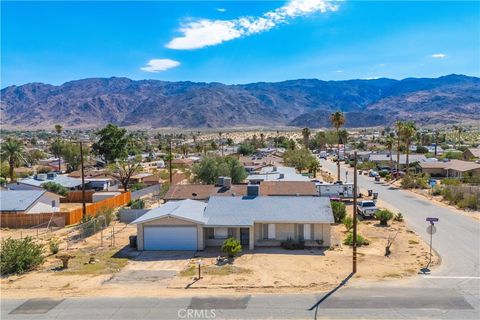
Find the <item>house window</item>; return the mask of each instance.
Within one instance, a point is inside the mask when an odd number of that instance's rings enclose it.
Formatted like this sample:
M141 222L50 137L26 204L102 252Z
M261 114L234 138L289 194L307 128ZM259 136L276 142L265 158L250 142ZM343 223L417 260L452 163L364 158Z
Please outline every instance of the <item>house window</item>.
M298 224L297 226L297 230L298 238L299 240L303 240L305 239L304 234L304 224Z
M263 231L262 229L263 238L264 240L268 239L268 224L262 224L262 227Z
M233 238L234 236L234 228L228 228L228 238Z
M214 228L205 228L207 239L214 239Z
M217 227L219 228L214 228L214 238L217 239L226 239L228 236L228 228L222 227Z

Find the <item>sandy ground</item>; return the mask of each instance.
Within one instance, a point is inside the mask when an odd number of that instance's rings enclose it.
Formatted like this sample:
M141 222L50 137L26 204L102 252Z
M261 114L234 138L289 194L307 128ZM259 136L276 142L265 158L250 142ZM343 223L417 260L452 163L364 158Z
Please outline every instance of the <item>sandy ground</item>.
M1 293L3 297L18 298L50 296L54 297L75 296L146 296L189 295L192 290L204 294L233 294L247 291L261 293L287 293L330 290L349 275L351 269L352 253L351 247L342 245L346 232L344 225L333 226L332 232L335 245L331 248L298 250L290 251L279 248L257 248L254 253L245 250L232 264L219 267L215 265L216 257L221 254L217 248L211 248L201 253L181 252L174 253L156 252L139 252L128 248L128 237L136 233L136 228L120 223L114 223L115 231L115 244L113 245L111 235L104 231L103 248L98 234L69 245L69 250L64 243L61 251L77 256L73 261L74 269L67 271L55 271L61 264L59 260L53 256L48 256L44 265L37 270L20 276L12 276L1 279ZM419 237L407 229L404 223L392 221L389 227L380 227L373 221L359 221L359 233L370 240L370 245L358 248L358 273L353 279L371 281L403 279L417 273L426 264L428 257L428 247ZM90 254L80 254L80 252L90 252L110 269L92 269L87 263ZM196 271L196 263L201 257L205 271L199 281L195 281ZM387 239L397 235L391 249L393 253L388 257L384 256ZM50 235L60 239L65 239L66 230L62 229L54 232ZM20 231L3 231L10 235L16 236ZM439 258L434 256L434 264L439 263ZM349 206L348 211L350 215L353 207Z

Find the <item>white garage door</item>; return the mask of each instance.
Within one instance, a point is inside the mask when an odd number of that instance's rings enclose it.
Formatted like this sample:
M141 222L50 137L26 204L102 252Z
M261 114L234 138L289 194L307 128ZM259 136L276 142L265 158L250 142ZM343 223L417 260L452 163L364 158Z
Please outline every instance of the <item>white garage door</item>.
M173 227L172 226L164 227L144 227L144 250L197 250L197 231L196 227L181 227L177 226Z

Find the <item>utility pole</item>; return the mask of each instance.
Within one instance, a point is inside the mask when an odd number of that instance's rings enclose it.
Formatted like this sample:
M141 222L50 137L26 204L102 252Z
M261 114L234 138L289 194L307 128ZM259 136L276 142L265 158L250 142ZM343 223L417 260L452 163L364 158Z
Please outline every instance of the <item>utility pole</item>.
M84 219L86 216L86 204L85 189L84 170L84 166L83 147L83 141L78 141L74 143L78 143L80 147L81 166L81 170L82 190L82 218Z
M172 177L172 138L170 138L169 141L169 180L171 186L173 180Z
M354 193L353 202L353 241L352 245L353 249L353 267L352 272L355 273L357 272L357 151L355 151L354 154L354 184L353 189Z

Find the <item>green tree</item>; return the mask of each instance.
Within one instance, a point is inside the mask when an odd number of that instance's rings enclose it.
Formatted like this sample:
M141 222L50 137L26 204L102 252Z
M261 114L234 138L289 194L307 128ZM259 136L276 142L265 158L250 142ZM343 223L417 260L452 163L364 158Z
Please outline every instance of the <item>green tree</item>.
M346 206L344 203L336 201L331 201L331 205L335 223L341 223L346 216Z
M192 170L195 175L195 180L207 184L215 184L219 176L227 176L231 177L233 183L239 183L243 181L248 176L244 168L238 160L232 157L223 157L213 156L205 156L199 163L194 165Z
M330 121L332 125L336 130L337 135L338 139L338 149L337 170L337 180L341 181L340 174L340 159L339 161L340 153L340 145L341 141L339 131L341 127L345 124L346 120L345 116L342 111L337 111L333 113L332 113L330 117Z
M250 155L254 153L255 153L256 148L255 150L254 146L248 143L243 143L239 145L238 152L242 155Z
M52 181L44 183L43 184L42 182L41 187L51 192L58 194L62 196L66 196L68 194L69 190L61 185Z
M137 156L129 159L120 159L113 163L108 166L108 171L117 177L122 185L124 191L127 191L129 186L131 177L137 173L141 171L142 168L140 163L141 161L141 156Z
M385 145L389 152L390 172L393 172L393 166L392 151L394 144L394 139L392 137L388 137L385 142Z
M287 150L284 154L284 161L285 165L294 167L298 170L301 171L311 167L317 159L311 153L309 149L303 149Z
M309 128L305 127L307 128L303 128L302 131L303 142L306 149L309 149L309 142L311 133Z
M388 221L392 219L394 215L392 212L386 209L381 209L383 210L380 210L375 213L375 217L380 221L380 225L385 226L389 225L388 224Z
M21 161L24 161L24 157L25 153L24 147L21 141L10 137L7 137L1 146L1 152L0 150L1 159L7 161L9 166L9 177L11 182L14 181L14 168L19 165Z
M74 143L64 142L62 145L60 153L61 155L68 165L67 170L69 172L77 170L80 165L81 161L81 157L80 148L79 144ZM88 151L84 150L84 154L88 154Z
M128 154L128 150L129 138L125 129L116 126L112 124L108 124L106 127L96 132L96 136L100 139L92 145L92 151L98 156L102 157L102 159L108 163L114 163L116 159L121 159L126 158Z
M396 163L397 175L400 170L400 159L401 145L404 122L400 121L397 121L395 124L397 139L397 161Z
M408 175L410 170L409 169L409 158L410 148L412 141L412 140L415 136L416 132L416 127L414 123L410 121L409 121L405 123L404 124L401 128L400 134L402 139L405 144L406 150L406 174Z

